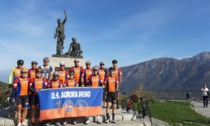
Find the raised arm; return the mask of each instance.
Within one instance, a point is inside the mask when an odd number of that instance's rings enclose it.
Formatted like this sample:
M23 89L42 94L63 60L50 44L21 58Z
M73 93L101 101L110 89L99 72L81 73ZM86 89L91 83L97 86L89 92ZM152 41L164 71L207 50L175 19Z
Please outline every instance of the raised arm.
M66 9L65 11L64 9L64 13L65 17L62 23L62 24L66 24L65 23L67 19Z

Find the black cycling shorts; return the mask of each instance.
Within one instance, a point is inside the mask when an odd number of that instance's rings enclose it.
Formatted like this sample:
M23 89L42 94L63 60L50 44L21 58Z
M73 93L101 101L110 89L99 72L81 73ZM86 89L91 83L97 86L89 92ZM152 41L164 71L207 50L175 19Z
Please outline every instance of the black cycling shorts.
M114 92L107 92L106 102L111 102L112 104L116 104L116 93Z
M39 100L38 95L33 95L32 100L32 105L38 106L37 105L39 104Z
M16 98L17 104L17 105L21 105L25 108L29 108L29 103L28 96L19 96Z

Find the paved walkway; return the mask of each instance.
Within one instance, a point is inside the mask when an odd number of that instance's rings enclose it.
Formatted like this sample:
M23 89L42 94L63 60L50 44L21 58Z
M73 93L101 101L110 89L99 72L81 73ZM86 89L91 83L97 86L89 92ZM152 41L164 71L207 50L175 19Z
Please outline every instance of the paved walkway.
M210 106L205 108L203 106L203 102L201 101L192 101L191 104L191 108L193 109L200 114L206 116L206 117L210 117Z

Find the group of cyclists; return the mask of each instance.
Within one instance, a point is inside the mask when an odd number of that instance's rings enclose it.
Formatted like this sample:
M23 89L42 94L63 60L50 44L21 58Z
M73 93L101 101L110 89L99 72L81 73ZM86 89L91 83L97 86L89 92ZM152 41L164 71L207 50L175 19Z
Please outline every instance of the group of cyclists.
M29 109L30 107L32 112L31 115L31 121L32 125L35 125L35 117L37 109L39 103L38 92L43 89L53 89L69 87L69 88L80 87L101 87L104 89L102 107L106 108L106 118L105 122L107 123L110 121L109 108L112 107L112 121L110 122L116 123L115 116L115 108L119 109L119 85L122 80L122 70L117 67L117 60L112 61L113 66L108 69L109 70L105 69L105 64L102 60L98 66L91 67L91 62L86 60L85 64L86 68L85 69L79 65L79 60L77 59L74 60L74 66L70 67L70 69L66 70L65 62L60 62L60 66L58 70L53 71L53 68L49 64L49 58L45 57L43 60L43 65L38 67L38 63L32 60L30 69L23 67L24 63L21 59L17 61L17 67L13 68L11 73L9 77L9 82L12 86L12 102L16 103L17 109L17 126L28 125L26 118ZM49 125L51 121L46 119L42 124ZM60 125L60 119L55 119L55 125ZM85 123L88 124L90 119L87 116ZM63 125L67 124L66 118L62 122ZM101 122L97 116L96 122L100 124ZM75 118L73 120L72 124L76 124Z

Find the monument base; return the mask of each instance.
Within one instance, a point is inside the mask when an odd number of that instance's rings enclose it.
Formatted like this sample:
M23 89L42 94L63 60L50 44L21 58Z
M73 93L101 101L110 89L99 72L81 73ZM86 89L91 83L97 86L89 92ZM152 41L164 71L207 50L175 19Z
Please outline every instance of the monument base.
M56 57L65 58L75 58L80 59L84 57L82 56L72 56L64 54L60 55L58 55L54 54L53 56L52 54L52 57Z
M76 59L80 61L79 63L81 67L82 66L84 69L85 67L85 59L81 58L76 58L62 57L51 57L50 60L50 66L52 66L54 72L56 70L60 67L60 62L65 62L65 68L66 66L67 70L70 70L67 68L74 66L75 65L74 62L75 58Z

